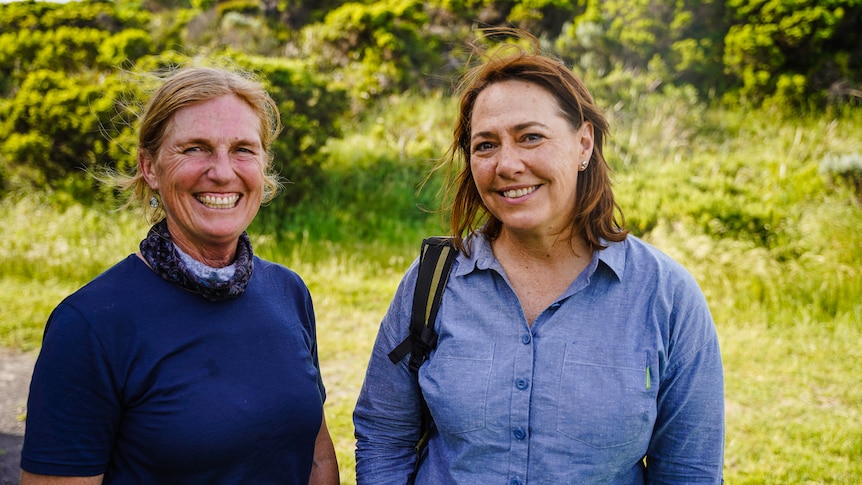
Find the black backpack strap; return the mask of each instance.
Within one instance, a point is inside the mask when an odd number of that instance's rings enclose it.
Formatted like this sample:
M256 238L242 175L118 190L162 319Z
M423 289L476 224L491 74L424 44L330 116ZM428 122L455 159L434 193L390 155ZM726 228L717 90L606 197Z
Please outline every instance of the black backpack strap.
M423 240L420 256L419 269L413 298L410 329L410 335L393 350L388 355L393 364L398 364L409 352L410 356L409 367L411 373L418 378L418 370L437 343L437 334L434 330L434 325L444 289L447 283L452 264L457 254L451 239L447 237L430 237ZM415 466L407 482L410 485L414 483L419 467L427 455L427 444L434 423L424 398L420 395L421 417L421 435L415 447L417 457Z
M410 329L410 335L388 354L391 361L397 365L409 352L410 356L409 367L410 371L415 374L437 342L437 335L433 327L452 264L457 254L450 237L437 237L424 238L420 255L419 270L413 299Z

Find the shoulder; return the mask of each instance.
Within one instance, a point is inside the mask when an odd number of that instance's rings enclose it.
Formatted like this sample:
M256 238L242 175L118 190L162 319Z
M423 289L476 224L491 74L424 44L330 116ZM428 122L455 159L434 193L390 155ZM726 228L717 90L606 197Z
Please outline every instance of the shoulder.
M637 285L653 286L649 281L672 287L679 285L686 287L698 287L695 279L691 272L680 263L658 248L635 236L629 235L625 240L618 242L611 242L606 249L601 251L599 259L611 268L621 280Z
M87 338L94 338L102 342L126 342L132 338L137 328L136 323L151 316L155 310L172 305L174 299L181 296L181 292L166 293L165 288L172 286L163 283L136 255L130 255L101 274L67 297L54 308L46 324L44 338L53 337L54 341L70 347L83 346Z
M709 309L704 295L694 275L681 264L658 248L634 236L629 236L624 241L610 244L600 257L612 269L619 279L622 292L634 300L642 300L654 314L664 315L669 322L680 321L702 321L707 328L712 325Z
M268 277L277 278L282 278L294 281L302 282L302 279L297 272L282 264L263 259L257 256L254 256L254 269L255 273L259 273Z
M262 282L271 287L276 291L282 291L286 289L296 290L302 292L308 292L307 285L301 276L295 271L281 264L263 259L256 256L254 258L254 270L252 278Z
M636 237L628 236L624 242L614 244L624 244L626 257L625 272L625 279L630 291L648 295L648 307L651 315L658 317L663 322L661 332L666 338L669 355L673 355L681 362L698 349L715 340L716 331L706 298L695 278L684 266L654 246Z
M132 254L105 271L63 300L62 304L84 307L115 306L117 301L141 299L145 289L140 285L146 285L150 281L155 282L158 278L136 255Z

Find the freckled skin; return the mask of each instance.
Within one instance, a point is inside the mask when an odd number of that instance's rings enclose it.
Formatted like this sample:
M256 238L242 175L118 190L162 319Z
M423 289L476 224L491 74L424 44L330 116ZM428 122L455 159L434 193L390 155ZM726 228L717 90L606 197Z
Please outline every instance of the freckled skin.
M250 106L234 95L227 95L180 109L175 114L156 159L152 160L142 156L139 160L142 172L150 187L159 193L166 215L169 231L176 244L194 258L211 266L220 267L231 263L234 258L238 238L257 214L263 197L265 152L261 142L259 119ZM218 204L205 204L200 200L206 197L214 197ZM229 203L233 198L237 198L235 205Z

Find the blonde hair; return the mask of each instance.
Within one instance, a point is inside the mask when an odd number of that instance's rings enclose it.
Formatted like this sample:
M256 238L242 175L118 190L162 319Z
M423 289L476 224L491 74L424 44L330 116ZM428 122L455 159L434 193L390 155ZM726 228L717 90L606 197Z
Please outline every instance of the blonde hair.
M138 140L137 145L138 157L143 156L156 160L173 117L182 108L228 95L234 95L248 104L260 120L260 139L266 153L262 168L264 180L263 203L273 199L281 187L279 176L273 171L272 164L273 158L272 145L282 128L277 105L258 79L250 72L233 68L190 65L171 70L159 76L161 83L149 98L138 119ZM115 174L101 179L129 193L129 198L124 207L137 206L143 210L149 222L157 222L166 216L161 205L155 208L150 207L149 200L156 195L144 179L137 163L131 174Z

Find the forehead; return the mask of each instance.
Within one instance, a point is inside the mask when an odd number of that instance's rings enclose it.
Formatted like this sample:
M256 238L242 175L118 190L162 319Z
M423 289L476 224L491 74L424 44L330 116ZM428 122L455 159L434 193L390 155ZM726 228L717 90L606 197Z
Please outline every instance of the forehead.
M173 134L179 136L222 137L234 137L260 139L261 121L258 115L250 105L236 95L229 94L186 106L176 111L171 121L168 135Z
M522 117L536 118L536 120L548 118L557 118L564 119L563 113L558 102L552 93L536 83L518 80L507 80L494 83L488 86L479 93L472 109L471 118L474 124L486 120L514 119Z

